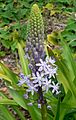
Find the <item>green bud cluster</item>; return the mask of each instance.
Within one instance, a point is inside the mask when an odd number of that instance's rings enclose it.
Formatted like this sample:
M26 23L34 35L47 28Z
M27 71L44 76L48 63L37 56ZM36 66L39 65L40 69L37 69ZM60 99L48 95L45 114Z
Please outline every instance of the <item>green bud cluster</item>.
M37 6L35 3L32 7L29 20L29 30L30 28L28 35L30 37L33 39L34 39L35 42L39 42L39 39L41 43L42 42L44 41L44 28L42 16L38 6ZM30 40L30 42L31 42L31 41ZM32 40L32 42L33 42L33 41Z

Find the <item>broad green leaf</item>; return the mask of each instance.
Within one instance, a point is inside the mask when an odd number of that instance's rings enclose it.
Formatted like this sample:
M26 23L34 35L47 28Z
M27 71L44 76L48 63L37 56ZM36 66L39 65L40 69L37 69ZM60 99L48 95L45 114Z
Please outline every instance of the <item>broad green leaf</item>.
M75 97L76 99L76 89L75 84L73 84L74 77L73 79L69 70L64 62L60 62L60 61L57 63L61 72L62 75L63 73L64 78L67 78L63 80L66 80L61 82L64 82L63 86L64 84L66 89L68 86L68 90L70 90ZM67 84L66 85L66 83L67 83Z
M58 100L57 109L56 113L55 118L54 120L59 120L60 112L60 97Z
M28 106L27 103L30 102L30 99L26 100L25 98L24 100L23 93L21 91L17 91L9 88L9 91L11 95L17 104L18 104L25 109L28 110L31 116L32 120L37 120L35 119L40 120L41 120L41 115L39 109L38 109L36 105L36 107L34 106Z
M2 78L7 81L10 82L12 82L7 76L1 73L0 74L0 78Z
M24 74L27 75L30 73L28 66L28 60L24 58L25 54L22 47L21 47L20 43L17 44L18 48L17 46L19 55L20 58L20 61L22 68Z
M17 104L14 100L6 99L0 99L0 105L17 105Z
M63 84L64 89L67 94L68 90L69 89L70 89L66 78L64 74L59 70L58 70L57 74L58 72L57 78L59 82Z
M71 91L75 98L76 100L76 88L74 82L73 84L75 77L76 79L76 64L73 59L69 46L64 42L62 37L60 33L59 34L63 48L63 53L62 58L63 56L62 60L59 60L57 64L58 64L59 68L63 75L66 79L67 81L67 85L69 86L69 90Z
M22 93L13 89L9 88L9 91L15 102L25 109L27 109L27 105L25 104L25 100Z
M71 72L71 75L74 75L72 77L75 75L76 78L76 64L74 60L73 59L71 51L68 45L69 44L67 44L63 42L62 41L63 49L63 54L66 64Z
M74 117L73 116L74 120L76 120L76 109L70 109L72 110L68 110L68 111L64 117L64 119L62 120L66 120L71 119L71 115L75 116Z
M0 63L0 65L3 70L5 74L5 76L6 76L10 79L12 83L16 85L18 81L17 75L14 73L2 63Z
M28 109L31 116L32 120L42 120L41 117L41 112L38 108L38 106L34 107L36 106L29 107L31 106L28 106Z

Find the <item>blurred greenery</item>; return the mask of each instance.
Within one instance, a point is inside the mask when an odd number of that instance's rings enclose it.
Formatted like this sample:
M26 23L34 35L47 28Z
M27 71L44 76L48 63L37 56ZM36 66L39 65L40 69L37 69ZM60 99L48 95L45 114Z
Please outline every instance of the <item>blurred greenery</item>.
M15 51L17 43L16 39L14 37L15 36L18 34L18 38L17 40L21 41L25 41L26 40L27 30L27 20L29 16L29 12L31 7L34 3L37 3L41 9L41 11L44 7L48 9L49 10L51 10L51 15L55 15L54 14L62 12L62 11L67 12L75 12L76 10L76 1L74 0L0 0L0 43L2 43L4 47L5 47L12 50L13 51ZM69 36L69 29L67 34L65 30L64 36L66 35L70 39L74 39L75 35L74 36L72 32ZM70 28L74 30L75 30L75 24L73 23L71 24L69 24L71 25L67 27L70 29ZM72 46L75 46L76 45L75 41L73 41L72 44ZM2 54L3 53L0 53L0 57Z
M4 44L2 45L9 49L10 48L14 51L16 47L17 42L16 39L13 39L15 34L15 31L19 33L16 33L19 35L18 38L19 41L24 40L24 41L26 40L26 36L27 32L26 31L27 27L26 23L27 25L27 19L29 16L29 12L31 7L35 2L39 4L40 8L41 7L47 3L49 2L49 0L45 1L47 0L5 0L7 1L3 0L0 0L0 43Z

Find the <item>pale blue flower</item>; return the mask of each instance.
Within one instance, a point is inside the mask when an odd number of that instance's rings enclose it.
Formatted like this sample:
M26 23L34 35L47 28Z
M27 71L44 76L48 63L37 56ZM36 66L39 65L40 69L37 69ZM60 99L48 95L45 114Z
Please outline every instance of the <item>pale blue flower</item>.
M39 67L38 71L42 72L43 70L44 74L49 76L49 78L54 77L55 77L56 72L57 70L57 66L53 63L55 63L55 60L50 57L51 58L47 57L46 56L46 61L44 61L41 59L40 58L40 63L38 63L35 65ZM51 64L50 65L50 63L51 63Z
M53 81L51 85L52 91L52 93L54 93L58 94L62 91L59 91L59 83L55 84Z
M51 78L49 81L46 77L45 79L45 83L44 81L43 84L42 89L46 91L47 93L50 87L51 89Z
M24 79L25 75L22 73L19 74L20 78Z
M26 83L27 78L26 76L26 79L23 79L19 80L19 81L18 85L21 86L25 83Z
M34 95L34 92L38 92L37 91L36 87L38 86L31 83L28 84L28 89L25 91L30 92L31 92L32 95Z
M45 71L45 75L49 75L49 78L54 77L55 79L55 75L57 71L57 67L53 68L54 67L47 67L49 68Z
M47 68L47 63L41 59L40 58L40 63L38 63L35 65L39 67L38 71L39 70L40 71L45 70L46 72Z
M48 105L47 108L48 109L52 109L52 107Z
M33 83L37 83L39 87L40 86L41 87L42 86L42 82L45 81L44 75L41 71L41 75L39 72L36 72L36 76L35 74L33 74L32 79L34 80Z
M41 104L38 104L38 108L42 109L41 108Z
M28 94L24 94L24 98L27 99L29 98Z
M29 102L31 103L26 104L29 106L33 106L33 103Z
M48 63L52 63L50 64L55 65L54 63L56 62L54 58L52 60L52 57L48 57L48 55L45 60L47 64Z
M19 74L21 75L19 75L21 79L21 81L20 79L18 85L20 86L24 84L25 82L27 84L31 81L29 79L30 75L26 76L22 73Z

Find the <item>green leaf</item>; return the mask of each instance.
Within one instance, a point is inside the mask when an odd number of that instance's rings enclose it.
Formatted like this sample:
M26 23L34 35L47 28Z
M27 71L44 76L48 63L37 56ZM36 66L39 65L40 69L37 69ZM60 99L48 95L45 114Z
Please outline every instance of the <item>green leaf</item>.
M5 72L5 76L7 76L16 87L17 85L18 79L16 74L14 73L2 63L0 63L1 69L2 67L4 74Z
M68 25L66 28L67 31L70 31L68 30L73 31L71 30L75 31L76 31L76 23L74 22L69 24Z
M19 55L20 58L20 61L22 68L24 74L27 75L31 72L30 71L28 67L28 60L24 58L25 54L20 44L20 43L17 44L18 48L17 46Z
M17 104L14 100L6 99L0 99L0 105L17 105Z
M4 57L6 53L4 52L6 51L0 51L0 57Z
M73 119L75 120L76 118L76 109L71 109L73 110L69 110L66 115L65 115L63 120L66 120L74 118ZM71 118L71 117L72 117L73 118Z
M9 88L9 91L15 102L25 109L27 109L27 104L25 104L25 100L23 96L22 92L19 92L13 89Z
M59 120L60 112L60 96L58 100L58 101L56 114L55 119L55 120Z
M59 60L57 64L58 64L59 68L63 75L66 79L65 83L67 80L67 84L69 88L67 89L71 91L75 98L76 100L76 88L74 83L73 83L76 78L76 64L74 60L73 59L71 51L68 45L64 42L62 37L60 33L59 32L59 37L60 37L63 48L62 60ZM65 86L67 87L66 84Z
M9 82L12 82L11 79L10 79L5 75L2 73L0 73L0 78L1 78Z
M63 46L64 51L63 49L63 55L66 62L66 64L71 72L71 75L74 75L72 77L75 75L76 78L76 64L74 60L73 61L72 53L68 45L69 44L67 44L63 42L62 44Z
M16 106L13 106L14 111L15 110L18 115L20 119L21 120L26 120L26 119L23 114L21 110L18 110L20 109Z
M23 93L21 91L17 91L9 88L9 91L11 95L17 104L18 104L25 109L28 110L31 116L32 120L41 120L41 115L39 110L37 106L36 107L34 106L28 106L27 103L30 102L30 99L26 100L25 98L24 100Z
M39 106L34 107L36 106L29 107L31 106L28 106L28 109L31 116L32 120L43 120L41 118L41 114L39 109L37 107Z
M0 109L2 113L6 119L7 120L16 120L14 117L8 110L4 105L0 105Z

